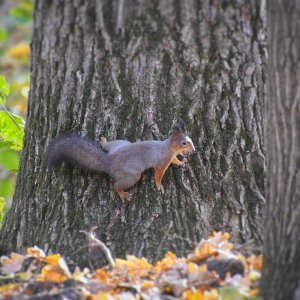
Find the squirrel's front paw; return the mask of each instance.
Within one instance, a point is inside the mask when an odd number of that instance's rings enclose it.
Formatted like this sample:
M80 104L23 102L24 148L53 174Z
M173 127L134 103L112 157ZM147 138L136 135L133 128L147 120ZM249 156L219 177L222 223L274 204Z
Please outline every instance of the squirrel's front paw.
M182 161L181 160L179 165L181 168L185 168L187 163L187 159L185 158L183 158Z

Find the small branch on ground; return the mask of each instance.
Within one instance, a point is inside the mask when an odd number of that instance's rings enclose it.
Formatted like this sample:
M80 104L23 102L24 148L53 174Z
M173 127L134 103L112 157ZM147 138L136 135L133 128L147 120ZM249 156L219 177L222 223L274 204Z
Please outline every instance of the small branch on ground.
M98 226L93 226L90 230L89 232L83 230L79 231L83 233L87 236L89 242L89 246L90 252L94 252L98 250L99 249L103 252L110 266L113 267L115 266L115 262L112 256L110 251L106 245L96 237L96 235L95 231L97 227Z

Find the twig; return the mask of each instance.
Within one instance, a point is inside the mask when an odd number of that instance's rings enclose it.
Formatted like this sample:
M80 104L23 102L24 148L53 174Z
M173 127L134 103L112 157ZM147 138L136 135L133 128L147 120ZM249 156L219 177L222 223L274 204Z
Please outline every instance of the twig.
M170 231L173 226L173 222L171 221L169 224L167 229L164 235L161 240L160 244L159 244L156 257L155 256L155 261L157 261L162 247L165 240Z
M99 247L101 249L105 256L110 266L113 267L115 266L115 262L112 256L110 251L106 245L103 242L96 238L95 229L96 231L97 226L93 226L90 230L89 232L81 230L80 232L84 233L87 237L89 241L89 245L90 249L91 249L95 247Z

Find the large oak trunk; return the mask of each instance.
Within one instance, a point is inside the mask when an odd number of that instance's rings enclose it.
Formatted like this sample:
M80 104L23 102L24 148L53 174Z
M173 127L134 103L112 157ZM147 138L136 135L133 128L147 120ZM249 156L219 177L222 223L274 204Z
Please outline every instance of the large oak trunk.
M86 240L78 231L97 224L99 237L109 246L115 256L123 256L128 253L155 259L168 249L182 255L213 230L229 230L236 241L253 240L260 244L262 235L261 217L264 198L265 163L263 140L264 68L265 46L265 10L260 1L239 1L234 4L227 1L123 1L91 1L36 1L32 49L31 83L25 141L14 200L1 233L1 246L7 250L21 250L35 244L52 251L58 251L83 262L86 258ZM191 156L187 170L169 168L163 180L165 195L155 189L152 171L147 171L140 182L133 189L133 202L123 204L111 188L112 182L107 176L96 174L65 165L54 172L46 171L43 165L46 148L51 139L65 132L76 132L97 140L103 135L109 139L124 138L130 141L167 138L171 125L179 117L183 117L198 152Z
M264 264L262 284L262 292L264 299L281 300L289 299L294 300L300 299L300 176L300 67L300 4L299 0L289 1L269 1L268 18L269 64L268 91L266 106L266 131L267 165L268 174L267 179L267 202L264 239Z

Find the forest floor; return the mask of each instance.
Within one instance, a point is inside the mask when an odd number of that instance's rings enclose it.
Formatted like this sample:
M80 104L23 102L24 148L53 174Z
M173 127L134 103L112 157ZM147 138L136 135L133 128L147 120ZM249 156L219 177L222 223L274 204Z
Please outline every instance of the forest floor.
M245 300L258 300L259 286L262 264L262 255L257 256L250 253L248 245L235 245L229 241L230 234L221 232L215 233L206 240L201 240L193 252L186 256L180 258L170 252L166 253L163 259L153 264L149 263L147 259L128 255L126 259L113 258L109 250L95 235L92 229L91 232L85 232L89 241L89 253L102 252L108 262L108 266L92 271L87 268L81 269L77 266L71 270L67 263L67 259L58 254L46 255L44 251L36 246L27 249L27 255L11 253L9 257L5 256L1 257L0 294L0 299L74 299L107 300L111 299L134 300L142 299L149 300L163 299L208 300Z

